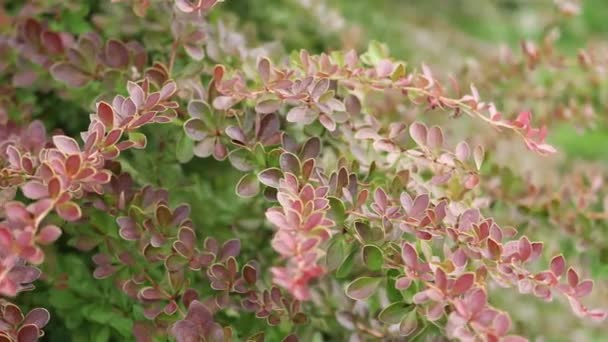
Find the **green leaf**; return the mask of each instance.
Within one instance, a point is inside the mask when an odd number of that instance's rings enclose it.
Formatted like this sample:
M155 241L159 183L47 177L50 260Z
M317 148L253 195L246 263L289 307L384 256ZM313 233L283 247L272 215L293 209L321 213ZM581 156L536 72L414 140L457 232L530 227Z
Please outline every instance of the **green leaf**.
M328 197L330 207L330 211L331 217L335 222L337 227L342 227L346 218L346 215L344 203L339 199L335 197Z
M204 125L208 130L212 130L216 128L214 115L213 111L209 105L209 104L204 101L200 100L191 100L187 107L188 112L191 117L201 119Z
M193 141L184 134L180 134L176 146L176 157L179 163L186 163L193 158Z
M336 272L336 277L339 279L346 277L351 272L354 265L354 263L358 250L358 248L354 248L342 263L339 267Z
M147 137L142 133L132 131L134 132L129 132L128 137L129 135L129 140L136 144L135 145L134 148L137 149L144 149L147 143Z
M389 53L388 48L385 44L382 44L376 41L371 41L368 46L368 50L361 57L362 62L368 65L372 66L377 64L381 60L387 58Z
M124 337L127 337L132 336L133 322L132 320L126 317L119 315L114 315L114 318L109 321L108 324Z
M401 272L395 269L390 269L387 273L386 291L388 300L392 302L403 301L404 299L401 291L395 288L396 279L401 276Z
M416 330L418 326L418 322L416 310L414 309L409 312L401 322L399 327L400 333L403 336L408 336L412 334Z
M102 324L106 324L115 318L116 314L113 311L111 307L104 306L100 306L96 303L90 304L83 307L81 313L90 320Z
M260 168L265 168L266 166L266 153L263 145L259 142L254 146L253 153L256 159L256 163L259 167Z
M327 250L326 259L326 264L328 271L332 271L337 269L343 262L346 256L347 250L347 246L343 235L339 234L334 237L330 243Z
M338 66L343 67L345 64L344 52L340 51L332 51L331 54L331 58L334 63L338 64Z
M405 77L406 73L406 67L404 63L400 62L401 63L397 63L397 65L392 74L391 73L391 78L394 82L395 81L402 77Z
M51 291L49 297L49 301L52 306L58 309L71 309L79 306L81 303L80 299L76 297L74 293L67 290L58 290L56 291Z
M366 245L363 247L362 254L363 260L367 267L371 270L376 271L381 269L383 265L384 259L382 250L378 246L374 245Z
M358 300L364 300L371 296L375 291L382 280L382 278L364 277L360 277L347 285L346 290L346 295L353 299Z
M411 305L403 302L397 302L393 303L381 311L378 317L382 322L389 324L396 324L401 322L404 317L411 309Z
M110 328L107 326L95 326L94 328L90 330L91 336L91 337L90 341L95 342L106 342L110 340Z
M357 221L355 224L355 229L357 233L363 242L368 243L376 242L384 240L384 231L379 227L375 226L371 226L366 222Z

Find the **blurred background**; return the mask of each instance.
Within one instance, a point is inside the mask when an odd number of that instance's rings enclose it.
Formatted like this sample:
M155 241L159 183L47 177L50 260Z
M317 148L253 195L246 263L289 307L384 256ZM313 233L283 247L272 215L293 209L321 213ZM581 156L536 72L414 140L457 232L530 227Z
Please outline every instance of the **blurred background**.
M265 1L229 0L221 7L233 12L248 26L255 28L258 39L279 40L287 51L304 48L318 53L340 48L355 48L361 51L373 40L385 43L389 47L391 56L407 61L409 65L416 67L425 62L436 71L460 75L481 65L479 72L492 73L491 65L482 65L510 48L517 54L523 41L538 42L548 39L554 40L554 47L559 54L574 59L581 48L604 49L603 44L608 44L608 3L604 0L569 0L565 1L543 0L492 0L488 1L468 0L427 0L423 1L403 0L354 1L342 0L287 0ZM607 160L608 134L601 124L606 112L597 112L594 122L579 122L557 125L548 138L569 156L591 160ZM543 78L543 83L576 81L576 75L569 75L570 71L558 74L549 68L526 76L529 81L538 85L537 79ZM582 96L606 103L593 91L578 89ZM595 126L593 130L582 132L574 126ZM494 86L508 87L508 80ZM562 97L558 102L566 102Z

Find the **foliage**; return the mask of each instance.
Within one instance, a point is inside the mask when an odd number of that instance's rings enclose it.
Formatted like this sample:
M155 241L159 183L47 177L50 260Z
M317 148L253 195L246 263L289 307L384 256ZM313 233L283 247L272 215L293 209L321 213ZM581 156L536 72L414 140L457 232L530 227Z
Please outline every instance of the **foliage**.
M608 205L601 165L557 166L557 150L546 138L555 121L585 129L604 124L594 113L604 109L605 64L600 47L590 46L573 56L558 51L555 23L549 23L541 41L523 40L519 55L505 48L497 55L481 55L476 66L449 78L424 64L417 68L390 56L388 46L371 40L364 52L356 52L352 27L323 1L287 1L283 5L305 11L299 22L279 17L264 25L266 3L250 12L251 5L236 1L202 0L61 2L52 0L10 4L0 11L0 76L4 84L0 105L0 341L73 340L279 341L432 339L472 341L527 341L525 336L558 336L523 322L521 311L558 298L568 305L590 338L607 330L599 325L608 315L597 300L605 289L607 250L602 238ZM266 40L286 26L311 32L288 35L283 45ZM558 21L580 12L573 2L557 2ZM482 99L481 92L495 97L494 102ZM529 165L543 172L535 178ZM333 52L308 52L320 48Z

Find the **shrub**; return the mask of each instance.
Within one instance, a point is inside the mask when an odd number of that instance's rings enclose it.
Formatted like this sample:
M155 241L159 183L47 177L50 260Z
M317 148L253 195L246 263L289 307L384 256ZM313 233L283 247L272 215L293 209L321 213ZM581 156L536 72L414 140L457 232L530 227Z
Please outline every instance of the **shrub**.
M555 297L566 299L575 315L586 321L604 321L607 311L588 307L581 301L591 293L594 283L571 264L553 244L547 252L536 233L511 226L512 220L497 212L487 203L533 209L523 213L529 221L566 222L561 207L569 205L538 190L519 194L499 163L501 140L511 147L514 136L534 158L550 158L557 150L546 141L547 127L537 127L530 111L519 107L514 115L483 99L474 85L465 92L454 78L448 88L426 64L416 70L389 56L387 47L373 41L362 55L352 50L315 54L302 50L287 56L271 45L248 49L246 37L213 16L222 11L218 0L153 2L138 0L130 1L137 20L124 4L106 4L125 18L142 22L136 31L122 37L105 37L106 32L71 35L47 17L56 10L52 2L32 3L1 16L4 94L0 109L2 212L0 227L0 341L34 341L45 335L97 341L117 339L197 341L330 339L377 340L438 336L463 341L523 341L509 314L513 305L495 305L509 287L549 302ZM461 138L455 120L482 123L484 132ZM530 69L541 62L530 42L523 49ZM510 91L493 91L490 74L483 84L507 102ZM510 178L528 184L526 177L510 174ZM591 63L583 52L579 60L585 67Z

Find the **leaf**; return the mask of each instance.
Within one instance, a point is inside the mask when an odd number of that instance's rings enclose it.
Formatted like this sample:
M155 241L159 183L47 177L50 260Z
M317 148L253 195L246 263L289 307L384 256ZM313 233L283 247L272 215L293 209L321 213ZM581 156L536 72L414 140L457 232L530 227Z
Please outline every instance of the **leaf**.
M219 110L228 110L238 102L238 100L230 96L219 96L214 99L212 103L213 107Z
M41 36L41 42L44 47L50 52L54 54L58 54L63 52L64 48L63 43L59 34L51 31L44 31Z
M355 229L357 233L362 240L367 243L380 241L384 239L384 231L380 227L376 226L370 226L369 223L359 222L355 222Z
M366 53L367 57L370 60L364 62L374 65L379 62L379 61L388 57L388 49L386 45L382 44L377 41L371 41L368 46L368 49Z
M208 136L206 131L204 122L200 119L196 118L191 118L185 122L184 127L185 134L191 139L197 141L202 140Z
M337 226L339 227L343 225L345 221L346 217L346 210L343 201L338 198L332 196L328 197L330 209L329 213Z
M290 122L304 124L309 124L313 122L316 117L315 113L306 106L298 106L290 109L286 116L287 121Z
M216 139L212 137L207 137L200 142L196 144L193 151L196 156L203 158L207 157L213 154L215 149L216 143Z
M97 115L101 122L103 123L106 128L112 128L114 123L114 111L111 105L103 101L102 101L97 104Z
M399 273L397 270L389 270L386 284L385 289L387 295L387 299L392 302L402 301L404 297L401 290L397 289L396 286Z
M352 115L358 115L361 111L361 104L359 98L352 94L350 94L346 97L345 102L345 106L347 113L351 114Z
M409 129L410 135L415 142L420 146L425 146L427 143L427 128L425 124L423 123L417 122L413 122Z
M60 217L68 221L76 221L81 217L82 213L80 207L75 203L71 201L68 201L61 204L57 205L56 210Z
M129 141L133 142L133 148L138 149L143 149L146 147L147 143L147 139L146 135L140 132L132 131L133 132L129 132L128 137L129 137Z
M271 65L269 59L265 57L262 57L258 62L257 68L263 83L265 84L269 82L270 77Z
M55 146L62 152L66 154L75 154L80 152L79 146L75 139L67 136L61 135L55 135L52 139Z
M484 149L481 145L477 145L479 146L476 146L473 153L474 155L474 159L476 166L477 170L480 170L482 162L483 162L484 158Z
M46 186L42 183L36 180L32 180L22 185L22 191L24 196L30 199L37 200L49 196L49 193Z
M550 267L551 271L555 274L556 277L560 277L564 273L566 268L565 261L563 255L557 255L551 260Z
M444 137L443 132L439 126L433 126L429 129L427 137L427 144L430 148L434 149L438 149L442 147L443 145Z
M347 285L346 290L346 295L353 299L358 300L364 300L370 297L375 291L382 280L382 278L364 277L360 277Z
M406 314L411 310L411 305L403 302L396 302L383 309L379 314L378 319L383 322L389 324L397 324L401 322Z
M320 155L321 147L321 140L317 137L312 137L306 141L302 148L301 154L302 160L306 160L310 158L315 158Z
M81 87L87 84L92 78L85 72L81 70L73 64L66 62L59 62L50 67L50 72L53 78L71 87Z
M404 260L405 265L411 268L416 268L418 264L418 254L415 248L412 244L408 242L404 242L402 246L402 252L401 254L403 262Z
M46 326L50 319L50 315L48 310L43 308L36 308L27 313L22 324L32 324L36 326L41 329Z
M416 310L414 309L409 312L401 322L400 324L399 331L402 336L408 336L412 334L417 328L418 326L418 322Z
M455 151L455 155L459 161L464 162L469 158L470 154L470 150L469 146L466 141L462 141L457 144Z
M240 171L244 172L248 172L254 170L254 162L252 153L247 149L243 148L239 148L231 151L228 156L228 158L233 167Z
M237 184L236 188L236 192L240 197L247 198L252 197L258 194L260 189L258 179L256 175L251 173L245 175L241 178Z
M54 225L50 224L42 228L38 234L37 237L38 242L43 245L48 245L54 242L55 241L61 236L62 232L60 228Z
M258 178L261 183L269 187L276 188L280 187L279 186L279 181L283 176L283 174L280 169L276 168L269 168L262 171L258 174Z
M176 157L179 163L186 163L192 159L194 155L193 150L194 144L192 140L188 138L185 134L180 134L176 146Z
M579 277L577 272L571 267L570 267L567 272L567 279L568 283L571 287L575 287L578 285L579 281Z
M383 252L378 246L374 245L365 245L362 250L363 261L370 270L375 271L381 270L384 262Z
M256 112L263 114L269 114L275 112L280 108L281 104L282 104L280 100L276 99L268 99L260 101L256 104L255 108Z
M280 156L279 161L280 166L283 171L288 172L295 174L299 174L301 169L301 166L299 158L293 154L289 152L285 152Z
M20 342L33 342L38 341L39 335L40 333L39 328L32 324L28 324L20 327L17 334L17 341Z
M337 270L336 273L336 277L339 279L346 277L351 272L354 265L356 254L357 256L358 249L354 248L344 260Z
M391 75L391 79L394 81L395 81L403 77L405 77L406 73L406 65L403 63L396 63L396 66L393 71Z
M91 331L91 337L90 341L93 342L106 342L110 340L111 331L109 326L103 326L99 325L101 326L97 326L97 328L93 328Z
M337 269L343 262L346 256L347 250L347 246L343 235L337 235L332 241L329 245L326 256L326 264L328 271L332 271Z
M226 127L225 132L227 136L231 139L232 139L233 143L240 145L246 145L246 141L247 141L246 137L243 131L240 127L236 126L228 126L230 127Z
M475 279L475 274L473 273L467 273L463 274L455 280L450 291L453 296L457 296L462 294L469 290L474 283Z
M213 124L214 122L213 112L209 104L201 100L193 100L188 103L187 110L191 117L199 119L203 121L205 125L211 127L209 128L214 128Z
M116 40L109 40L106 45L105 50L105 55L108 66L115 68L121 69L126 67L129 63L129 53L127 48L124 43Z

